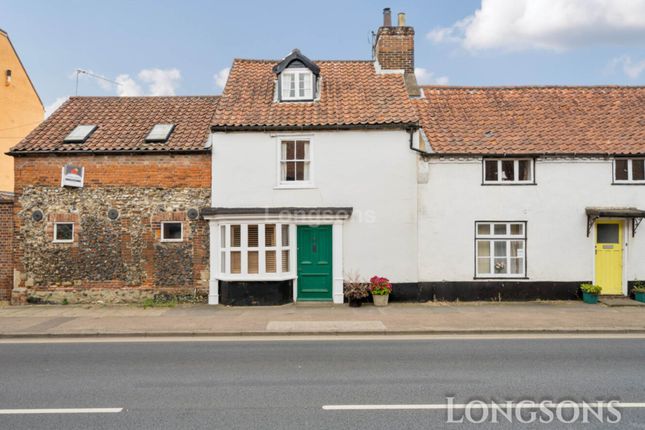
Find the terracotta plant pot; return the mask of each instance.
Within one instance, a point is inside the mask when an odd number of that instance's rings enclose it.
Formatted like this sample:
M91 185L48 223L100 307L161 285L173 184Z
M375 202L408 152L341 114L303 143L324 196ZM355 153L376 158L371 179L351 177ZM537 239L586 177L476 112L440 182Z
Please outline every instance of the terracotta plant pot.
M389 298L389 294L387 295L374 295L372 296L374 304L374 306L381 307L387 306Z

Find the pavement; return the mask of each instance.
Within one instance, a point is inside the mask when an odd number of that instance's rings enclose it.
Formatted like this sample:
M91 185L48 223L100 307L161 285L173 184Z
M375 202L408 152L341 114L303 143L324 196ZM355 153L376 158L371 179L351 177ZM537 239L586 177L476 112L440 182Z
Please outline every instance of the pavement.
M234 307L199 305L179 305L173 308L159 307L147 308L131 305L46 305L0 306L0 338L25 337L140 336L244 336L283 335L384 335L457 334L584 333L645 333L645 307L590 305L575 301L559 302L484 302L454 303L436 302L405 304L394 303L382 308L366 305L359 308L351 308L346 305L296 304L268 307Z
M64 429L135 429L139 430L188 429L461 429L643 429L645 418L645 366L645 339L585 339L573 337L566 339L478 339L409 340L360 338L327 340L235 341L198 340L185 342L132 341L80 343L42 340L38 343L3 343L0 349L0 428L13 430ZM517 410L494 420L490 411L480 424L469 424L464 410L457 408L448 424L447 396L457 405L474 400L484 403L534 401L569 402L569 408L558 411L551 407L551 419L544 411ZM573 410L570 402L607 402L613 399L631 406L617 407L621 416ZM470 414L479 421L483 413L476 409Z

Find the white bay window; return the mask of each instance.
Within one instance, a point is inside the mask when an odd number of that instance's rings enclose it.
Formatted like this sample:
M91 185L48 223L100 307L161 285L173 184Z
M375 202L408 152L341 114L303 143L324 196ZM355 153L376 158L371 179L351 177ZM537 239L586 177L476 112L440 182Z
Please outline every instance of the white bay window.
M291 228L289 224L273 223L245 223L219 224L219 273L224 277L244 279L266 279L279 278L292 275L292 265L290 261L292 254L292 247Z

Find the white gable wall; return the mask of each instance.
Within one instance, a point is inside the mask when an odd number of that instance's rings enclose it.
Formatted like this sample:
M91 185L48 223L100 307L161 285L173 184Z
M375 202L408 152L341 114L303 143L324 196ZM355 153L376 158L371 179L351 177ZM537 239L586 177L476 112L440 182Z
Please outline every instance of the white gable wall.
M327 131L298 134L249 132L215 133L213 137L212 207L353 207L353 214L343 227L343 264L345 273L358 272L365 278L376 274L388 277L394 282L417 282L417 218L416 153L409 149L409 134L402 130L370 130L366 131ZM279 189L278 184L278 159L279 137L300 136L310 138L312 147L312 171L314 187L306 189Z
M428 182L419 186L419 277L421 281L472 281L475 274L475 221L527 221L527 276L529 281L571 281L594 280L594 231L587 237L585 208L594 206L611 207L645 207L645 186L612 185L612 159L537 159L535 167L536 185L482 185L482 158L466 159L432 159L427 166ZM631 221L625 221L624 280L645 279L645 223L637 230L635 238L631 238Z

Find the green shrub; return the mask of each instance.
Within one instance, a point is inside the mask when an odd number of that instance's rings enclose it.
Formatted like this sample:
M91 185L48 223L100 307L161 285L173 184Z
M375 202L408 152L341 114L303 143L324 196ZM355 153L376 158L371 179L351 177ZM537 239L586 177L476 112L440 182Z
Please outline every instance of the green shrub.
M597 285L589 284L584 283L586 284L581 284L581 290L585 293L589 294L596 295L600 294L602 287Z

